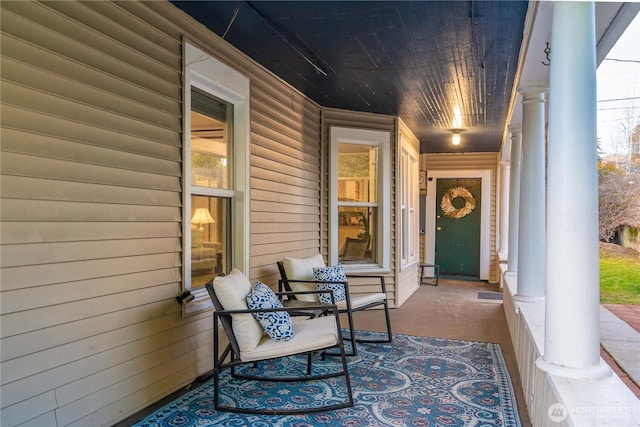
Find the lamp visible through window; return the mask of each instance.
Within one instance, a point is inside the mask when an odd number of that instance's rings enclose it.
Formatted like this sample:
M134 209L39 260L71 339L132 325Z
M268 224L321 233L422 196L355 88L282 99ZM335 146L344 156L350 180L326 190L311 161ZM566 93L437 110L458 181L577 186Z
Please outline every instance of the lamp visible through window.
M197 208L191 220L191 224L197 226L202 231L204 224L208 224L215 223L215 221L207 208Z

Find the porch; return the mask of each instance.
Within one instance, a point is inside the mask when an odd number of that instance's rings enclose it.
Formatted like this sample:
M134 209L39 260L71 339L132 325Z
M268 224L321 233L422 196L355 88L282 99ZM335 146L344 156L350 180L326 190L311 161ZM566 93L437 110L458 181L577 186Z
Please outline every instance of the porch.
M479 297L479 293L498 293L498 284L489 284L485 282L469 282L441 279L438 287L422 285L401 308L391 310L391 315L394 334L414 335L437 338L496 343L500 345L512 381L522 426L531 426L517 369L515 355L511 341L502 302L498 299L484 299ZM354 315L356 329L385 332L384 317L375 311L369 310ZM153 405L116 424L115 427L124 427L139 421L157 409L177 399L194 388L187 386Z
M391 221L381 223L379 236L395 236L393 241L381 241L378 247L389 249L379 259L397 308L392 313L396 333L500 342L515 386L523 423L531 413L534 425L549 425L548 408L560 396L569 409L623 411L625 418L589 413L558 425L638 425L638 403L618 380L615 393L601 386L617 378L576 380L535 369L543 348L545 322L548 341L562 345L546 347L550 367L584 365L584 355L598 366L597 274L590 273L588 283L575 277L568 295L546 294L551 316L545 320L544 302L512 302L516 278L505 279L505 302L477 300L477 288L422 287L416 291L416 262L402 256L402 244L415 234L402 235L400 191L419 180L415 169L412 179L399 161L405 148L439 159L441 164L422 169L428 182L435 172L480 167L492 182L487 192L483 261L490 282L499 280L498 251L509 255L510 273L520 273L520 296L543 296L545 254L536 247L520 247L519 259L532 260L533 269L517 268L518 211L534 215L544 205L535 197L544 196L544 156L523 152L523 158L537 162L522 168L522 193L536 210L508 202L519 183L520 143L539 149L547 146L543 83L549 78L526 69L529 63L548 71L543 46L548 46L551 2L504 2L504 7L518 7L525 28L514 19L504 20L501 13L479 10L499 2L442 2L446 15L461 21L457 23L428 10L446 29L415 18L417 48L381 50L427 54L421 60L340 61L336 51L350 36L358 49L362 40L387 40L382 35L407 34L411 31L388 31L388 12L358 14L364 19L363 35L370 33L372 15L382 20L376 37L351 37L357 25L320 25L320 30L346 28L335 46L316 36L333 70L347 67L326 80L333 89L342 87L333 77L358 83L370 72L392 73L377 81L399 82L401 90L356 92L368 106L320 102L243 52L240 44L218 35L177 7L190 2L3 2L2 285L2 425L107 425L125 418L189 383L211 369L211 311L197 301L183 307L175 299L190 287L191 236L190 190L183 181L189 157L190 83L183 80L185 74L217 71L197 83L238 106L234 147L237 201L232 239L237 243L226 259L252 279L275 285L275 262L289 254L339 256L327 202L334 193L329 186L331 127L385 130L389 152L381 188L394 190L383 210ZM625 26L625 17L638 10L634 4L596 4L598 62ZM549 171L594 172L595 144L584 144L564 158L549 154ZM225 17L222 30L245 17L262 21L262 26L248 24L250 48L259 40L276 40L267 21L246 6L239 18L204 11L206 16ZM564 291L569 281L560 276L569 261L580 273L588 263L557 246L560 256L546 255L558 264L546 274L555 280L548 289ZM595 60L580 68L559 48L575 36L567 25L554 49L554 68L570 76L573 68L593 72ZM595 135L557 137L557 122L578 125L590 116L574 109L577 120L550 112L550 147L562 141L595 141ZM469 123L460 146L452 146L451 120L460 100ZM283 56L275 49L257 49L268 54L267 64L307 63L286 42ZM430 48L456 28L452 36L460 56L438 58ZM494 18L500 31L505 23L516 23L511 33L472 38L477 30ZM548 193L570 202L587 193L554 182ZM402 105L387 95L417 94L421 101ZM522 227L536 232L519 243L536 242L544 248L544 230ZM363 329L383 329L377 320L359 317ZM499 107L485 132L485 106ZM579 88L554 98L575 101L584 91ZM510 49L488 43L511 35ZM495 86L497 71L517 71ZM553 210L547 217L554 220L577 217ZM306 26L299 14L284 14L296 20L294 28ZM556 22L593 22L571 16ZM445 78L440 81L422 73L426 69ZM530 96L523 107L517 87ZM239 7L233 2L207 2L231 8ZM572 342L576 337L589 344L588 350ZM423 121L423 110L434 116L432 122ZM447 73L464 70L471 63L474 73ZM202 58L209 58L216 67L204 67ZM593 249L593 240L574 247ZM421 66L400 68L386 65L417 64ZM430 2L406 2L418 8ZM593 214L597 210L592 206L580 211ZM453 75L465 78L451 85ZM501 55L486 58L484 51ZM595 98L581 104L594 106Z
M423 285L401 308L391 310L394 333L399 334L471 341L496 343L500 345L511 378L522 426L552 424L549 419L539 419L533 424L528 410L526 396L530 394L531 378L525 378L525 386L520 376L527 371L518 367L517 358L509 328L515 314L508 286L504 291L505 305L501 299L488 298L482 294L496 295L502 292L497 284L482 282L468 282L443 279L437 287ZM629 326L633 319L620 319L602 306L601 323L602 356L617 375L606 382L614 389L621 390L619 382L624 382L631 392L624 396L614 398L617 406L608 407L598 406L590 407L588 412L600 408L601 416L592 417L592 413L583 414L599 421L599 425L616 425L625 418L632 422L640 390L637 384L640 378L625 362L633 364L634 357L628 353L640 345L640 333ZM139 421L157 409L172 402L191 390L193 386L187 386L149 407L114 425L114 427L124 427ZM356 328L381 332L385 331L384 319L375 312L365 311L355 316ZM522 337L515 337L517 345L523 346ZM594 401L603 398L598 392L594 397ZM584 425L578 420L574 419L575 425ZM625 410L624 401L631 405ZM575 407L571 415L577 415ZM611 389L605 389L604 393L609 393ZM588 409L580 407L583 412ZM564 397L573 395L569 393Z

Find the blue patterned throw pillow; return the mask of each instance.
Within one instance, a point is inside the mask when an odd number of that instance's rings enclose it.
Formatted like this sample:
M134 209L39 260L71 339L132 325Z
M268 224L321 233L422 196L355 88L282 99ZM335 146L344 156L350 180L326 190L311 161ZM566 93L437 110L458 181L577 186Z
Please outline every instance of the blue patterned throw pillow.
M275 341L288 341L292 339L293 335L293 329L291 317L289 313L285 311L271 312L253 313L268 335ZM283 306L273 291L266 285L258 281L255 286L253 291L246 296L248 309L255 309L282 308Z
M314 280L318 282L345 282L347 279L341 265L329 267L318 267L313 269ZM346 300L345 287L343 283L316 283L316 290L321 291L329 290L333 292L335 302ZM329 304L332 303L330 293L320 293L319 298L320 302Z

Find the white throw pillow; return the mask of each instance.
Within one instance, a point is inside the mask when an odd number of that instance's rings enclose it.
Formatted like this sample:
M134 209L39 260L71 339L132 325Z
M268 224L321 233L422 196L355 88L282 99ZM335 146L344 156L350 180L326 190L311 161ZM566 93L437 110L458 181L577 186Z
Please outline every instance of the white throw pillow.
M237 269L233 269L230 273L225 276L217 276L212 283L217 296L224 309L229 310L244 310L248 309L246 297L251 291L251 285L249 281L243 273ZM251 351L255 349L264 333L263 329L259 323L253 315L249 313L232 315L232 328L241 352Z
M285 257L283 263L286 275L289 280L301 280L314 281L313 269L317 267L325 267L324 261L321 255L318 254L311 257L303 258L299 258ZM290 282L291 289L295 292L308 291L315 291L316 287L315 283L300 283ZM304 301L317 302L318 298L316 294L298 295L297 297L299 300Z

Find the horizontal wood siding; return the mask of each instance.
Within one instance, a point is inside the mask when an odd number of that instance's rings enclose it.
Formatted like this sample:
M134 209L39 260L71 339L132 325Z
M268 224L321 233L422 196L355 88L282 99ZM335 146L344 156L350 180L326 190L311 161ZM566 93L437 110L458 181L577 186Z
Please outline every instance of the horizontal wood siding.
M181 290L182 110L181 97L182 43L185 38L251 78L250 219L250 278L276 285L276 261L289 254L311 255L320 251L320 108L167 2L51 2L2 2L2 145L1 149L2 245L1 333L2 392L1 425L110 425L153 403L212 368L211 311L185 317L175 299Z
M391 116L326 108L323 110L322 125L322 195L321 242L322 252L325 258L329 251L329 168L328 163L329 155L330 133L329 129L333 126L389 131L393 137L397 135L398 118ZM390 250L390 273L385 276L386 285L390 306L396 307L396 283L397 279L396 258L396 233L395 228L396 224L395 211L396 165L396 142L392 141L390 149L391 157L391 204L388 208L391 213L391 220L390 241L392 246ZM355 294L369 291L365 283L354 281L355 286L350 282L350 292Z
M275 263L287 256L310 256L319 252L320 242L319 226L320 222L320 110L318 106L281 85L274 86L274 81L252 78L251 95L251 112L252 122L251 143L251 216L250 277L268 284L275 288L279 277ZM275 91L279 86L282 92Z
M2 284L1 301L2 425L107 425L163 396L211 366L211 320L205 314L184 319L175 298L181 288L181 41L109 2L2 2L2 164Z
M488 152L488 153L432 154L421 154L421 165L420 169L424 171L443 170L458 170L481 169L490 170L491 176L490 189L491 193L490 198L490 230L489 257L490 261L489 274L489 281L492 283L497 283L499 279L499 261L497 255L497 179L497 172L499 165L499 153Z

